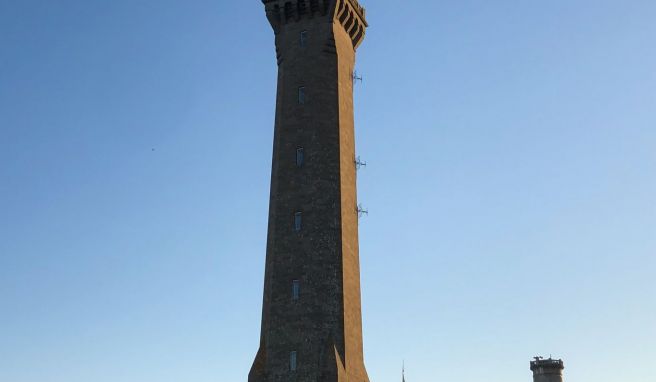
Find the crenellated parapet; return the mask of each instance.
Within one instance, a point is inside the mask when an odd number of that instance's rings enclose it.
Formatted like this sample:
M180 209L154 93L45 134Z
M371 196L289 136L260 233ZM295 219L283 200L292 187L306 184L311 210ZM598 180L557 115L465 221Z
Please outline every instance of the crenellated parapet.
M335 13L335 19L339 21L350 36L353 43L353 47L357 48L364 38L365 30L368 25L365 16L365 9L359 4L357 0L335 0L337 1Z
M354 49L358 47L364 38L365 30L368 25L366 19L366 10L359 4L358 0L262 0L265 6L266 14L268 19L276 34L280 33L286 25L299 22L305 19L323 17L330 18L339 22L351 38Z
M358 1L359 0L349 0L347 1L351 4L362 20L365 20L366 12L365 8L360 5ZM366 27L366 23L365 21L365 25Z

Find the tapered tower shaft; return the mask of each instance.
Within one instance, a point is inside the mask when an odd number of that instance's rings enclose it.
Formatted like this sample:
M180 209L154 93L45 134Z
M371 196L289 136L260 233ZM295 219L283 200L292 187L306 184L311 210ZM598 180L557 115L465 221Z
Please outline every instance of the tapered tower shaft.
M249 375L249 382L299 381L338 382L369 382L363 358L358 241L358 216L356 190L355 146L353 112L353 74L356 50L364 37L366 23L364 10L356 0L263 0L267 17L274 30L278 67L278 80L264 293L260 347Z

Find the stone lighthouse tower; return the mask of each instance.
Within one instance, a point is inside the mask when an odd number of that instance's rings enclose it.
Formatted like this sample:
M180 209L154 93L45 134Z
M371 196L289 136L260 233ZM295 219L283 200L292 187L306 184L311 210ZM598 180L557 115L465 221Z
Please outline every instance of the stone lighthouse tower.
M278 79L268 233L260 346L248 378L249 382L369 382L363 359L360 278L358 243L358 209L357 205L353 99L353 78L356 49L363 40L367 25L364 8L355 0L262 0L275 35L278 69Z
M533 373L533 382L563 382L563 376L564 364L562 360L549 358L550 359L544 359L541 357L535 357L533 362L531 360L530 367Z

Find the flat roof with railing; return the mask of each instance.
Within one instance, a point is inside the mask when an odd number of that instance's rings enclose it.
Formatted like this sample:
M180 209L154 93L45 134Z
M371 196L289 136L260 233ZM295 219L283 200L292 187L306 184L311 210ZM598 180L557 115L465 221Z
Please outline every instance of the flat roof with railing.
M534 368L542 367L543 368L553 368L564 369L564 363L562 360L549 358L550 359L544 359L537 357L536 357L534 361L531 361L531 370L534 370Z

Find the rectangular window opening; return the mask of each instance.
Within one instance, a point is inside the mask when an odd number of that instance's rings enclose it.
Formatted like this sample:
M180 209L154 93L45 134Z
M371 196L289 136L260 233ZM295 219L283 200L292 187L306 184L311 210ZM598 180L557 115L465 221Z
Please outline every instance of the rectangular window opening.
M302 167L304 163L304 148L300 147L299 146L296 150L296 163L297 167Z
M303 31L301 32L300 33L300 46L303 47L307 47L308 33L307 31Z
M290 370L292 371L296 371L297 369L297 352L295 351L291 351L290 356Z
M306 100L305 87L299 87L298 90L298 103L301 104L305 104Z
M298 280L293 280L292 285L292 299L294 300L298 300L300 296L300 281Z
M296 232L300 232L302 228L302 213L300 212L296 212L294 216L294 229Z

